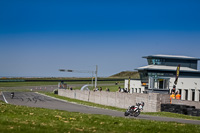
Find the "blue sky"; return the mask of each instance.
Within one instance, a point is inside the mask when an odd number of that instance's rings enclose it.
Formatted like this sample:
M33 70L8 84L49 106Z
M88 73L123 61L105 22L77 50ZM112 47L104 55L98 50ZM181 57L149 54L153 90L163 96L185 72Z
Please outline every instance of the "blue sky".
M58 77L91 76L91 74L73 73L62 73L57 70L61 68L79 70L95 70L95 64L99 67L99 76L104 77L123 71L129 70L133 70L138 67L147 65L147 61L140 57L148 55L160 54L181 55L196 57L200 57L200 6L200 0L151 0L153 1L145 0L138 1L134 0L83 0L64 1L58 0L51 0L47 1L41 0L0 0L0 76L43 76Z

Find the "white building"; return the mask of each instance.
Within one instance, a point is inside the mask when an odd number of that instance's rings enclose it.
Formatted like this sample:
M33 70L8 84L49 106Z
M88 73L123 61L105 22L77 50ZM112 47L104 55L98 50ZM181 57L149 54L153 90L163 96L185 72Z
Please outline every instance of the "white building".
M161 55L153 55L149 56L146 56L142 58L146 58L148 62L148 66L140 67L136 69L140 74L140 80L128 79L125 80L125 85L124 87L130 90L130 93L152 93L150 92L159 93L170 93L174 85L175 79L176 81L177 70L177 66L180 65L180 69L179 73L178 80L176 87L176 91L179 91L182 100L199 101L200 101L200 72L197 68L198 60L200 60L200 58L197 58L185 56L181 56Z

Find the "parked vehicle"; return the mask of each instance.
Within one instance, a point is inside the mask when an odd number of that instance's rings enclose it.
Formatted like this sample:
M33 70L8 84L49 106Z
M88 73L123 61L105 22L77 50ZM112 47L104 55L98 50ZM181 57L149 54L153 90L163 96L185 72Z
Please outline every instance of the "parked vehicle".
M124 114L126 116L130 116L128 115L136 117L139 116L140 112L142 111L144 106L144 102L140 102L142 103L136 103L136 105L134 106L129 106L127 110L126 110Z

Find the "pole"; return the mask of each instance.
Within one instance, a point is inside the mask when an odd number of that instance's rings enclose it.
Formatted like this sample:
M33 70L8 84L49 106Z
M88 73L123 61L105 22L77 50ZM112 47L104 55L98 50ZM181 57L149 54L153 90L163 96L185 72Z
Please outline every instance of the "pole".
M129 77L128 84L128 90L126 91L131 92L129 91L130 89L130 81L131 77Z
M176 87L178 80L180 72L180 63L177 67L176 74L176 76L173 87L173 90L176 94Z
M97 72L98 66L96 65L95 78L95 89L97 86Z
M92 88L93 86L93 70L92 72Z
M93 75L95 72L95 89L97 86L97 77L98 71L98 67L96 64L96 71L82 71L78 70L80 71L76 70L63 69L59 69L59 71L64 72L72 72L85 73L92 73L92 87L93 85Z

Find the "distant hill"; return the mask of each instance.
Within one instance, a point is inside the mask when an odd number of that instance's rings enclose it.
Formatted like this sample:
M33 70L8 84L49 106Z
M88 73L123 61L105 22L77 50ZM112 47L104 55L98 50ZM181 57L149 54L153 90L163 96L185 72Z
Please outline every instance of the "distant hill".
M118 78L127 78L131 77L131 79L140 79L140 76L138 72L136 71L122 71L122 72L115 74L109 77L111 77L115 78L113 77Z

